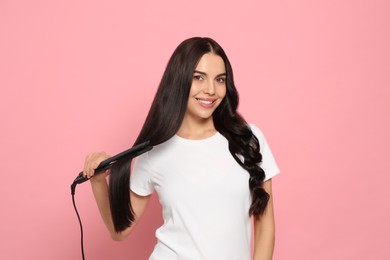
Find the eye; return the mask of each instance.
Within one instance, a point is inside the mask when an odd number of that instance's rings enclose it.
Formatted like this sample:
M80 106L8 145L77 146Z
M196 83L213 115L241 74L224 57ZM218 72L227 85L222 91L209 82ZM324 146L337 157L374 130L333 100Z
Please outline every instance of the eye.
M219 83L225 83L226 82L226 78L224 77L219 77L221 78L217 78L216 81Z
M203 76L199 75L194 75L193 78L195 80L199 80L199 81L203 80Z

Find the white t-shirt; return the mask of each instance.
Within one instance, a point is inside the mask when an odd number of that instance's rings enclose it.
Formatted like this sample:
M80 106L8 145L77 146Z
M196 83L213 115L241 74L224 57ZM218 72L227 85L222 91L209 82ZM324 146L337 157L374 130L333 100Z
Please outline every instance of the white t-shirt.
M176 135L169 140L155 147L150 151L137 158L132 171L130 185L131 190L137 194L145 196L156 190L163 210L164 224L156 230L157 243L149 260L198 260L202 259L213 260L250 260L251 219L249 215L249 208L251 204L251 199L249 187L249 173L240 166L234 159L228 149L228 140L218 132L211 137L201 140L191 140L182 138ZM280 173L270 149L261 131L256 126L251 125L252 130L259 140L263 161L260 165L265 172L267 180Z

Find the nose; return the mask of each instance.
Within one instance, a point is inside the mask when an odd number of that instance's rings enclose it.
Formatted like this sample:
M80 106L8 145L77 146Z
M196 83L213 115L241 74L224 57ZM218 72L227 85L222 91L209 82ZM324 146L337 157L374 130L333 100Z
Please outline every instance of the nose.
M214 95L215 93L215 82L213 81L208 81L205 85L204 89L204 93L210 95Z

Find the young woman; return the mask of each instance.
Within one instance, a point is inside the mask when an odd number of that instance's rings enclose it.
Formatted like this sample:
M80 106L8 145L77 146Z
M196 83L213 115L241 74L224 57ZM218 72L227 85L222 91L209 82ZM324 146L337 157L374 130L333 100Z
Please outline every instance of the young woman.
M195 259L226 260L251 260L250 244L251 234L251 216L254 216L255 249L253 255L254 260L272 259L275 229L271 183L271 178L279 172L270 149L261 131L255 125L248 125L237 112L238 94L234 84L232 68L226 54L218 43L209 38L194 37L186 40L177 47L168 63L145 123L135 143L138 144L149 140L154 149L138 157L130 174L130 162L125 160L118 162L107 173L94 176L94 170L100 162L109 156L104 153L94 153L87 156L83 174L90 178L95 198L102 217L113 239L122 240L128 236L141 217L153 191L157 191L163 210L164 224L155 232L158 241L149 260ZM105 177L110 174L109 186Z

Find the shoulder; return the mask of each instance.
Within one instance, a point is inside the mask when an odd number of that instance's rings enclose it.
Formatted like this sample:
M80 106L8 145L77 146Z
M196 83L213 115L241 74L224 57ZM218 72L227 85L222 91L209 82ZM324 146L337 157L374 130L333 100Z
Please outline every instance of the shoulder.
M172 138L160 144L153 146L153 149L141 155L137 158L137 160L142 162L142 163L146 164L150 167L153 167L155 163L159 163L158 162L167 160L169 158L174 157L177 152L178 147L175 141L173 136Z
M248 124L253 133L259 140L259 141L264 139L264 135L262 131L257 125L253 124L249 123L251 124Z

